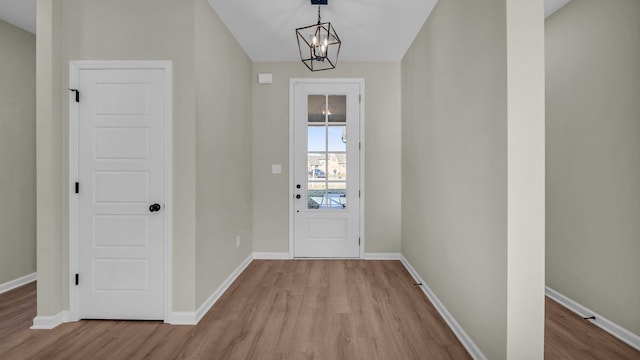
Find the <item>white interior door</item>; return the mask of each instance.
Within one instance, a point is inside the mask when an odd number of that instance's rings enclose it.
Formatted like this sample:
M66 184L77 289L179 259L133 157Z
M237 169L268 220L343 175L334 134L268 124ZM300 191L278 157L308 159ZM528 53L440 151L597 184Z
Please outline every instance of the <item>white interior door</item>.
M80 318L117 319L164 319L165 289L165 221L165 153L167 106L165 72L161 69L78 69L77 84L80 94L78 103L72 102L72 106L77 106L78 122L78 218L77 234L78 250L78 314Z
M359 149L360 97L360 83L296 83L294 87L294 116L293 123L294 145L293 149L294 195L293 217L294 221L294 257L304 257L356 258L360 256L359 222L360 218L359 183L360 153Z

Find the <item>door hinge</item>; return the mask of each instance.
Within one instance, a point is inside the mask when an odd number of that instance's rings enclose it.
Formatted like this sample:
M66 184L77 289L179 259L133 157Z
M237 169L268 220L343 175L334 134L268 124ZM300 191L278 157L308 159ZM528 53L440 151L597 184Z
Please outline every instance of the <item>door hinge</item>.
M78 286L79 284L79 275L77 272L75 275L75 285Z
M68 89L71 91L75 93L75 102L79 103L80 101L80 93L78 89Z
M361 196L361 190L359 190L358 195L359 199Z
M79 182L75 182L75 193L78 194L79 194Z
M357 239L359 240L359 246L361 246L361 238Z
M359 142L359 150L361 150L361 142Z
M361 94L359 94L359 103L361 103Z

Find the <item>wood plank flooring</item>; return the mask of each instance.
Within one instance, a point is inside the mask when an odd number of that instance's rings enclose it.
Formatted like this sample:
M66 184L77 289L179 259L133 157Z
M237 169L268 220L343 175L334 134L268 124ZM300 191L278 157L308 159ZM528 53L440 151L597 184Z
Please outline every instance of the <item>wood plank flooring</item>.
M52 330L29 330L36 313L35 283L0 295L0 359L230 359L351 359L467 359L471 358L417 286L399 261L322 260L300 261L272 261L256 260L246 269L197 326L170 326L161 322L123 321L82 321L62 325ZM640 359L638 352L604 333L606 340L601 348L602 332L548 299L547 308L547 327L545 357L549 359ZM581 328L585 323L593 328Z
M308 261L253 261L197 326L172 326L157 322L109 321L84 321L62 325L52 330L28 330L35 313L35 286L29 285L22 290L10 293L0 301L0 359L261 359L470 359L466 351L419 289L412 285L412 279L399 261L312 260Z
M640 352L609 334L551 299L546 297L545 348L545 359L588 360L600 359L605 360L640 359Z

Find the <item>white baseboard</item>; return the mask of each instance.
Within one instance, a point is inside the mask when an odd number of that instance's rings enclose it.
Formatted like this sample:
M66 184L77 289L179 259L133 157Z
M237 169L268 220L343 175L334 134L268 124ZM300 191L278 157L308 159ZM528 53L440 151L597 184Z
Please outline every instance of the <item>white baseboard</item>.
M292 258L288 252L254 252L253 255L253 259L262 260L285 260L292 259Z
M257 260L286 260L293 259L289 253L283 252L255 252L252 257ZM365 253L363 259L368 260L401 260L401 253ZM325 259L334 259L332 258L304 258L304 260Z
M253 254L250 254L228 277L196 311L179 312L175 311L171 312L165 322L174 325L196 325L219 299L229 287L251 262L253 259Z
M640 351L640 336L620 326L595 312L547 286L546 291L547 296L583 318L593 316L596 318L588 320L600 328L639 351Z
M401 254L399 253L365 253L364 255L364 259L367 260L401 260Z
M213 293L198 309L196 313L196 323L200 321L219 299L224 293L253 260L254 258L254 254L250 254L229 276Z
M51 316L36 316L33 321L33 325L32 325L31 329L40 330L49 330L54 328L62 324L70 321L69 316L69 312L65 310L58 313L58 314Z
M165 324L166 323L173 325L196 325L198 321L197 320L195 311L184 312L172 311L165 320Z
M426 283L403 255L400 255L400 260L417 283L423 283L420 287L454 333L474 360L487 360L486 356L481 351L465 331L457 322L451 313L446 308L431 289L430 289Z
M33 273L26 275L16 279L0 284L0 294L7 292L14 289L32 282L37 280L37 273Z

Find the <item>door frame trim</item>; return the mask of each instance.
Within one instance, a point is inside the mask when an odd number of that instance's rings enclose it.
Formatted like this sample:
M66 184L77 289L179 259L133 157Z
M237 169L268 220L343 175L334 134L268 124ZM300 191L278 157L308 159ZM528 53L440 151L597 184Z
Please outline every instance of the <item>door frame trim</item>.
M295 161L294 157L295 139L294 124L295 126L295 86L298 84L320 84L324 83L335 84L358 84L360 89L359 128L360 151L359 154L359 185L360 189L359 208L359 234L361 240L359 250L359 259L364 258L366 244L364 227L365 203L365 141L365 78L290 78L289 97L289 190L289 258L293 259L295 242L294 193L295 180L294 167Z
M165 199L164 203L165 219L164 300L164 322L169 322L172 306L172 207L172 151L173 106L172 61L69 61L69 88L78 88L79 74L80 70L111 70L115 69L158 70L163 70L165 75L165 152ZM75 275L78 271L79 266L78 235L78 219L79 211L78 196L75 196L75 182L79 176L79 119L78 108L75 104L75 96L70 93L68 102L69 116L69 183L68 187L69 217L69 321L76 321L80 320L79 311L79 290L75 285Z

